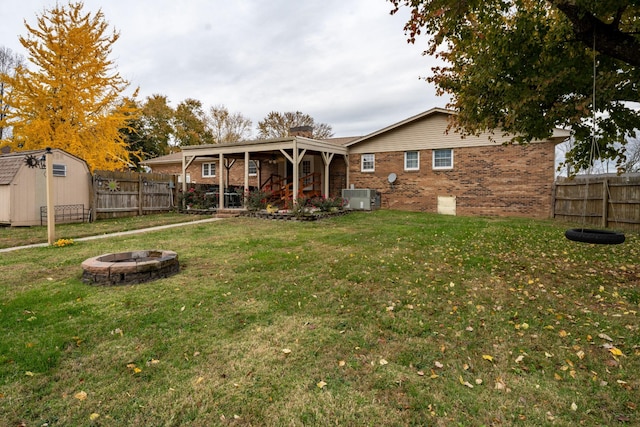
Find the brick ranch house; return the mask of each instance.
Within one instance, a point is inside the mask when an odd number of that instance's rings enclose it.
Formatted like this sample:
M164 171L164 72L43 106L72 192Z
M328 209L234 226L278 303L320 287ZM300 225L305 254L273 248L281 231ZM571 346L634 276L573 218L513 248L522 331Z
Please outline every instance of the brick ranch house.
M295 194L337 196L345 188L365 188L380 192L382 208L464 215L515 216L538 218L550 218L555 165L555 146L569 137L569 131L556 129L549 140L535 141L525 146L505 144L509 138L498 133L463 137L447 130L453 111L434 108L362 137L317 140L293 133L291 137L273 140L248 141L239 143L184 147L182 152L144 162L155 172L180 174L185 189L187 182L210 183L222 188L232 185L248 188L280 189L282 185L289 185L288 198Z

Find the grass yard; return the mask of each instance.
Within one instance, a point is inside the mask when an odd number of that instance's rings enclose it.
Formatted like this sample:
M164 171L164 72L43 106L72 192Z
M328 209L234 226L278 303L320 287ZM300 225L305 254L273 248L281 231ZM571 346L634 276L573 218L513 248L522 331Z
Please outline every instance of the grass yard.
M597 246L566 241L561 224L521 219L465 218L384 210L301 223L239 218L117 238L78 242L71 246L29 249L0 254L0 426L154 426L463 425L517 425L640 425L640 337L638 315L640 308L640 238L628 233L625 245ZM80 282L82 260L96 255L137 249L165 249L179 252L182 273L160 281L125 287L91 287Z

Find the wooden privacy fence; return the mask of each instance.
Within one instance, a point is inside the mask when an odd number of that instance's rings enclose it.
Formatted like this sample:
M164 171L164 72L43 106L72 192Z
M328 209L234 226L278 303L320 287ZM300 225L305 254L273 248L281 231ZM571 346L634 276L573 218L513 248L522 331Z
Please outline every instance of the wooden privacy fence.
M582 224L586 227L597 227L636 231L640 231L640 174L618 176L603 175L593 176L578 176L572 179L559 177L554 186L553 209L553 217L562 220L578 224Z
M93 211L96 219L114 218L143 215L151 213L167 212L175 209L177 183L174 175L146 173L109 171L95 171L93 175Z

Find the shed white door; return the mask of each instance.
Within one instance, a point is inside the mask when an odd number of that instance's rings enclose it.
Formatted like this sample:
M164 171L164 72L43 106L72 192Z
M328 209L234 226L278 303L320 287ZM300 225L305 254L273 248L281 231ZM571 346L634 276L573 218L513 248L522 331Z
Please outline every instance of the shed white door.
M437 201L437 212L440 214L452 215L456 215L456 196L438 196Z

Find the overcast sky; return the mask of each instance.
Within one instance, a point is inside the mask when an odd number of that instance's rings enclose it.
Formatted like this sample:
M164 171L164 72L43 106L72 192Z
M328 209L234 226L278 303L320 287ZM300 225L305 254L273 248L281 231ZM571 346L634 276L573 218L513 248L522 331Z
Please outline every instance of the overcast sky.
M239 112L253 121L253 129L271 111L299 111L311 115L317 122L331 125L336 136L354 136L367 134L434 107L445 107L447 99L436 97L434 87L419 78L429 74L436 60L421 55L425 45L408 45L403 30L408 11L390 16L391 4L385 0L118 0L84 0L84 10L94 12L101 8L110 27L120 32L120 38L113 47L112 57L121 75L140 90L140 100L154 94L167 95L173 107L186 98L197 98L206 107L223 104L233 113ZM26 56L18 40L18 35L27 36L24 22L35 25L36 17L55 4L56 0L3 1L0 31L0 44Z

